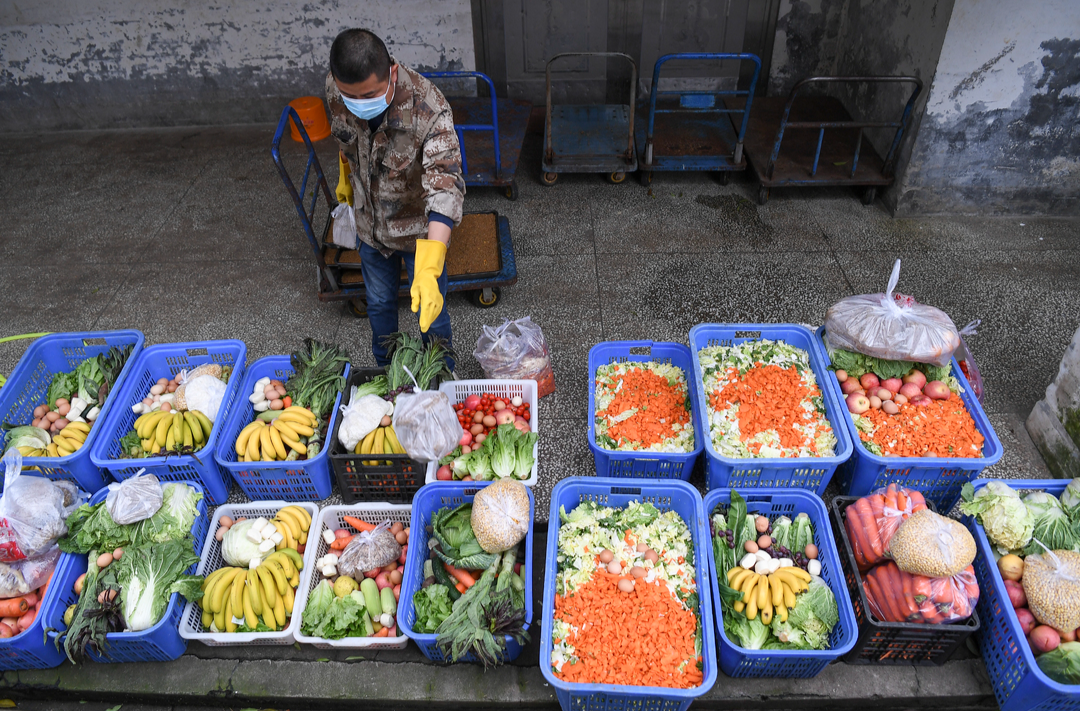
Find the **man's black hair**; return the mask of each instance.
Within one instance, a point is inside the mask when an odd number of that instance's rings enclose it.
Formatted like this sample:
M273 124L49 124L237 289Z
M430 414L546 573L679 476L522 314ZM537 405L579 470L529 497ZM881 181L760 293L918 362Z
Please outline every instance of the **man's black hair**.
M381 81L388 80L391 64L390 56L383 41L377 36L368 30L356 28L343 31L335 38L330 51L330 71L335 78L347 84L360 83L374 75Z

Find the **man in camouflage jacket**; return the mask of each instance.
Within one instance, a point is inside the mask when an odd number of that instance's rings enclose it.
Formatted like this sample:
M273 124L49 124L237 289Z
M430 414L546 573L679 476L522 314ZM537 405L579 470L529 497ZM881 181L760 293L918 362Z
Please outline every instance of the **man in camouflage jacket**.
M412 312L419 312L420 326L425 342L432 334L451 342L451 322L444 306L447 284L445 257L452 227L460 223L465 190L459 145L450 106L439 90L426 78L394 61L379 38L366 30L354 29L341 32L332 45L326 92L332 120L331 129L340 147L338 201L353 205L375 357L379 365L388 365L387 350L381 339L398 330L398 297L402 261L409 275Z

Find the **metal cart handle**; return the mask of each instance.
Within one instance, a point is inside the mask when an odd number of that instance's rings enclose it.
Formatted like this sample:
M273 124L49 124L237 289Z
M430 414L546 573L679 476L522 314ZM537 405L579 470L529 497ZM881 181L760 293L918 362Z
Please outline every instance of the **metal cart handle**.
M500 143L498 123L497 100L494 83L488 76L480 72L472 71L452 71L448 72L429 72L420 74L430 79L453 78L474 78L481 79L487 83L490 92L492 124L455 124L455 129L458 135L461 155L461 168L463 176L468 173L464 142L464 131L493 131L494 137L495 177L500 178L501 168Z
M655 62L650 97L647 137L645 151L645 165L652 165L654 123L655 113L673 113L677 110L656 110L657 95L678 95L747 96L746 103L743 109L722 109L706 108L702 109L684 108L678 110L724 113L742 113L742 120L733 154L733 163L739 163L742 159L744 138L748 123L751 105L761 68L761 59L754 54L742 53L675 53L662 56ZM703 90L697 91L659 91L658 84L662 65L671 60L729 60L752 61L755 66L748 90L714 91Z
M271 154L280 176L293 201L318 264L320 272L326 276L332 285L336 283L325 262L319 241L314 232L312 225L318 200L320 186L328 206L332 209L336 202L330 191L315 150L302 122L293 107L287 105L283 111L272 141ZM308 157L299 193L284 165L280 152L280 144L290 118L298 129L307 149ZM304 197L307 193L308 183L313 166L315 171L315 183L312 187L310 210L305 208Z
M841 77L831 76L827 77L809 77L798 82L792 89L784 108L775 143L766 168L767 178L773 178L774 164L778 157L785 129L790 128L801 128L818 129L819 133L813 165L809 175L815 176L819 162L825 128L855 128L859 129L850 176L854 178L858 163L864 129L869 128L895 128L896 132L892 143L884 161L882 173L887 176L891 174L894 158L916 101L923 88L923 83L919 78L911 76L863 76ZM906 104L900 122L838 121L817 121L789 122L789 115L796 96L803 87L821 83L913 83L915 87Z
M633 58L624 53L614 52L567 52L555 55L548 60L545 70L546 78L546 122L545 155L548 162L553 162L554 154L551 139L552 100L551 93L551 66L553 62L562 58L578 56L593 57L613 57L625 59L631 66L632 72L630 85L629 108L629 125L627 149L625 153L625 160L633 161L634 117L636 100L637 66Z

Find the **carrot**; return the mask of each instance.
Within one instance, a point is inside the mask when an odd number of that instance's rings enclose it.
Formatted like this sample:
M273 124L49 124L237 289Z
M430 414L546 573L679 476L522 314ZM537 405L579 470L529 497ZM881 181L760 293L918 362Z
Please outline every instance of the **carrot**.
M845 526L855 559L859 568L863 568L867 563L865 555L863 552L861 541L857 533L857 528L854 524L854 512L851 504L846 508L845 522Z
M283 399L283 408L287 409L287 408L291 406L293 401L291 397L291 396L286 395Z
M330 549L335 550L343 550L355 536L344 536L336 538L330 545Z
M346 524L360 532L375 530L376 526L365 522L358 518L351 516L343 516L342 519Z
M891 483L887 488L885 494L885 506L892 509L898 509L895 485Z
M892 622L903 622L906 618L902 601L902 587L899 583L899 579L893 576L890 566L895 567L892 563L879 566L875 569L877 575L877 579L892 615Z
M894 582L896 596L899 608L902 615L902 621L906 621L910 619L914 616L918 616L918 609L914 604L913 593L911 593L911 583L909 574L900 570L894 563L889 563L889 572Z
M4 600L0 600L0 617L20 617L30 608L24 597L17 597Z
M373 634L372 637L388 637L389 635L390 628L386 627L382 627L381 629Z
M610 425L608 433L620 448L646 448L663 442L676 435L678 430L690 423L690 412L686 405L687 393L669 383L667 379L648 369L639 367L629 367L622 374L613 376L614 383L605 387L615 396L605 409L596 414L602 417L612 417L631 410L636 411L630 417Z
M897 509L904 512L907 508L908 502L908 497L906 497L902 488L898 487L896 492L897 504Z
M887 457L902 456L925 456L929 452L945 457L960 458L977 458L982 456L982 450L985 439L978 431L972 418L959 397L954 396L947 400L936 400L925 406L902 405L897 415L889 415L880 410L869 410L863 415L870 419L874 428L871 435L860 431L860 440L875 442L882 450L882 455Z
M37 610L29 610L24 615L19 618L18 625L20 631L24 631L32 625L37 615Z
M912 502L912 511L913 513L926 508L926 504L924 496L919 491L915 490L909 489L907 493Z
M893 618L894 614L891 610L880 582L876 576L876 569L868 574L866 580L871 592L870 600L872 601L871 608L871 612L885 622L895 621Z
M461 583L467 588L471 587L476 584L476 580L471 574L464 570L455 568L448 563L443 562L443 566L447 573Z
M862 498L856 504L856 510L859 514L865 531L868 537L868 542L874 555L879 559L883 558L884 554L880 537L876 535L877 527L876 523L873 518L873 513L866 498Z
M29 608L35 607L38 603L40 598L38 596L35 592L32 592L22 596L26 601Z
M936 615L937 609L934 602L933 591L930 579L924 576L916 575L912 577L913 590L917 604L924 620L929 621Z
M468 588L464 584L460 582L456 582L454 587L459 593L464 594Z

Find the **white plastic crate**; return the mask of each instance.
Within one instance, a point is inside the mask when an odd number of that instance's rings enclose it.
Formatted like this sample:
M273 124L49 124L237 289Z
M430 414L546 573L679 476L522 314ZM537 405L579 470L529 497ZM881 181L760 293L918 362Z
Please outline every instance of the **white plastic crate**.
M317 524L313 521L312 532L317 532L317 545L312 559L313 563L331 550L322 537L323 531L350 527L343 520L343 516L352 516L373 524L378 524L384 521L399 522L409 528L411 524L411 505L380 503L359 503L351 505L330 506L322 509ZM350 637L334 640L308 636L301 634L299 621L295 627L294 637L297 642L309 644L321 649L404 649L410 640L399 631L397 637ZM313 565L303 571L294 608L294 617L301 620L309 595L323 578ZM309 531L309 542L315 540Z
M446 393L452 404L462 402L470 395L488 393L505 398L507 402L517 395L530 407L530 428L533 433L538 433L538 387L535 380L479 380L461 380L444 382L440 387L440 391ZM534 486L538 480L538 443L534 443L533 454L534 461L530 477L520 482L529 487ZM437 482L436 473L439 465L437 461L428 463L425 483Z
M312 536L318 524L320 508L311 502L261 501L245 504L223 505L214 510L196 574L205 576L226 565L221 554L222 543L216 537L221 517L228 516L234 520L239 517L251 519L261 517L268 519L273 518L280 509L290 506L301 507L310 514L312 521L308 534L307 545L302 556L304 565L294 601L294 611L285 628L274 632L245 633L209 632L202 629L202 607L196 602L187 602L180 621L179 630L181 637L187 640L196 640L208 646L253 646L286 645L294 643L294 632L299 626L299 599L304 583L304 577L313 566L316 559Z

